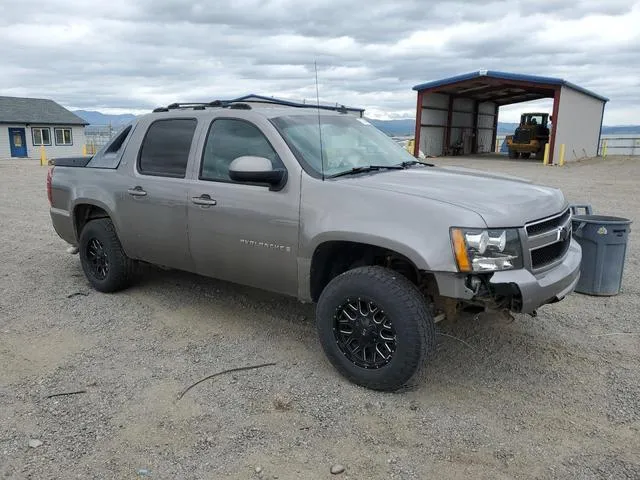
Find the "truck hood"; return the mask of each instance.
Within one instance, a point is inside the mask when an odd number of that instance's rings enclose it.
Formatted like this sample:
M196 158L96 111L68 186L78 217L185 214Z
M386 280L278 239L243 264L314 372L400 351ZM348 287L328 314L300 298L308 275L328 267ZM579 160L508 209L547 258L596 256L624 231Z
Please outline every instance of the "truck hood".
M415 167L402 170L384 170L374 173L351 177L343 177L339 181L347 181L361 187L396 192L452 204L475 212L483 218L488 227L519 227L528 222L549 216L559 212L566 207L567 203L561 191L557 189L533 184L527 180L509 176L456 167Z

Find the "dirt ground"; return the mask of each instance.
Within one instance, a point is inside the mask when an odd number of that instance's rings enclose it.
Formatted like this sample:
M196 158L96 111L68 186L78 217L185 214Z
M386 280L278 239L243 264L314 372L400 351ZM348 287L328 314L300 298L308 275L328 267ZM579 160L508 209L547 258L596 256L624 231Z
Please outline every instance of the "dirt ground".
M149 268L135 287L114 295L98 294L87 285L77 257L65 253L66 245L51 228L45 189L46 169L33 162L1 161L0 172L0 477L44 479L89 478L215 479L220 478L307 479L340 478L363 479L520 479L548 478L607 479L640 478L640 227L632 226L622 294L604 298L573 294L560 303L540 308L538 318L518 315L512 323L489 316L439 324L438 350L421 387L401 394L384 394L353 386L336 373L325 358L315 336L313 306L298 304L295 300L183 273ZM545 167L536 162L456 158L436 162L510 173L562 188L571 202L592 204L597 212L640 219L640 158L616 158L589 160L561 167ZM277 365L221 376L194 387L179 401L176 396L194 381L223 369L274 361ZM329 470L335 463L345 466L342 474L333 477ZM52 394L79 390L86 393L48 398Z

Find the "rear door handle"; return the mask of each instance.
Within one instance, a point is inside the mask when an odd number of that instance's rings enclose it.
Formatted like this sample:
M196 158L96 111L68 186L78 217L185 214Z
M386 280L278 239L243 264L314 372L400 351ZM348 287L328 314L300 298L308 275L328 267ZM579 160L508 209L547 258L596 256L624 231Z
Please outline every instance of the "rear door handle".
M214 206L217 204L216 200L212 199L208 194L204 194L198 197L192 197L192 202L197 205L206 206Z
M136 186L136 187L128 189L127 191L129 195L134 196L146 196L147 192L143 190L141 186Z

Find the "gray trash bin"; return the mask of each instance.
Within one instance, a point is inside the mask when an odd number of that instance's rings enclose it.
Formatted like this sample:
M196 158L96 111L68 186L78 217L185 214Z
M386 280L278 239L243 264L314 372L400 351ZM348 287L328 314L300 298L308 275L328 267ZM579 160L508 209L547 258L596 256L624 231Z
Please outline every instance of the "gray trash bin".
M626 254L627 243L631 220L625 218L600 215L593 215L591 206L585 205L574 205L570 207L574 215L572 219L573 236L582 248L581 276L574 291L590 295L607 296L617 295L620 291ZM576 215L578 209L585 209L586 215Z

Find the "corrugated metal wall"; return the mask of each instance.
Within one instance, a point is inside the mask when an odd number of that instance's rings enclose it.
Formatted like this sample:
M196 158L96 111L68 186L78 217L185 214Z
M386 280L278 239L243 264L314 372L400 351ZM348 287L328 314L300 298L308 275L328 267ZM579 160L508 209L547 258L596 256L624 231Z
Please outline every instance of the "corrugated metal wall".
M449 104L449 95L428 93L423 95L420 137L420 150L427 155L440 156L444 154ZM455 98L452 105L451 128L449 147L462 142L464 155L472 153L474 128L474 100L466 98ZM478 104L477 133L477 152L488 152L493 151L493 134L495 107L494 102L486 102Z
M444 148L444 141L445 129L447 122L447 112L449 100L449 96L441 94L425 94L423 98L422 106L430 108L422 108L421 119L421 125L430 125L421 127L420 140L420 150L426 155L441 156Z
M463 154L470 154L472 150L473 116L473 112L474 104L473 100L462 98L455 98L453 104L453 109L451 127L451 134L450 141L451 145L462 142L463 148Z
M482 153L493 152L495 149L495 145L493 145L493 134L496 110L495 102L484 102L479 104L478 113L478 141L477 143L478 153Z
M561 90L556 136L553 159L555 164L560 162L560 145L565 143L565 161L570 161L586 157L593 157L597 155L598 141L603 110L605 103L602 101L577 91L564 85Z

